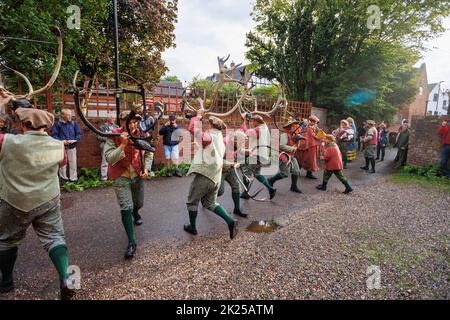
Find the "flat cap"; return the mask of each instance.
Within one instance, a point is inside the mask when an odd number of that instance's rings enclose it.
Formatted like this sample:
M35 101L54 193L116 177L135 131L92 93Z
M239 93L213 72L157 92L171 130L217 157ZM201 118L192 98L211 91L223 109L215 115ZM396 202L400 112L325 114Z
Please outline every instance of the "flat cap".
M54 122L54 118L55 118L53 114L43 110L30 108L26 108L18 107L15 112L22 123L29 123L29 127L37 129L42 127L51 128Z

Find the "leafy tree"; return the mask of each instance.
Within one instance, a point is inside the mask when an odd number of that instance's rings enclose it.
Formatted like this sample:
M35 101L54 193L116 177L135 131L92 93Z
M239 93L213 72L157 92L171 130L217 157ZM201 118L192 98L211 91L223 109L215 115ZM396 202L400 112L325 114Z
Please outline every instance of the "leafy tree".
M0 3L0 35L10 37L20 37L54 42L54 36L49 32L50 26L57 25L62 29L64 40L64 58L61 74L69 80L78 68L85 75L92 78L98 75L104 78L113 76L114 49L112 15L112 2L107 0L2 0ZM144 81L157 81L167 70L161 54L167 48L174 46L174 24L177 20L177 0L118 0L120 58L121 71ZM53 70L56 47L47 44L0 38L0 56L8 65L29 75L34 71L39 74ZM81 9L81 30L69 30L66 22L70 14L65 11L71 5L78 5Z
M181 82L177 76L171 75L167 75L169 76L163 76L165 77L161 78L162 81L175 82Z
M257 76L274 79L283 84L290 99L307 101L311 101L314 105L328 108L336 113L344 113L363 117L369 115L379 118L389 116L411 99L417 89L415 79L416 73L412 66L418 59L425 41L437 36L444 30L441 24L441 19L450 13L450 2L442 0L427 1L417 0L402 1L392 0L375 1L362 0L256 0L252 16L257 24L255 31L247 34L247 57L256 67ZM368 17L367 8L374 3L380 7L382 13L381 30L370 30L367 26Z

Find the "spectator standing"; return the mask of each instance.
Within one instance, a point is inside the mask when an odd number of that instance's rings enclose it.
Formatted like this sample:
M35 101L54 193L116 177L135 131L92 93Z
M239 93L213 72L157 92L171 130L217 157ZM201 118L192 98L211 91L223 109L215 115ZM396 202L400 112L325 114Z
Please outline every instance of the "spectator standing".
M339 128L335 131L335 135L340 152L341 150L343 165L343 169L347 169L348 160L347 153L349 146L353 144L354 140L354 131L350 124L347 120L342 120Z
M367 132L367 123L365 122L363 122L360 127L359 127L357 131L358 141L358 150L362 151L362 147L363 145L362 140L366 134Z
M159 134L163 136L163 141L165 157L166 169L166 176L168 177L172 176L171 169L170 170L172 162L175 166L174 174L179 177L182 177L182 173L180 171L178 167L179 151L179 138L177 133L178 126L176 122L176 115L169 115L169 121L165 123L166 124L159 129Z
M398 168L406 164L407 158L408 149L410 132L408 127L408 123L406 120L402 125L400 132L398 135L397 141L394 147L398 148L398 152L396 158L395 158L396 163L393 168Z
M376 160L384 161L385 153L385 149L387 145L388 139L388 132L387 127L385 122L383 121L380 125L378 129L378 134L377 151L377 155ZM381 154L381 160L380 157L380 152Z
M106 160L105 151L105 144L108 138L97 135L97 138L100 142L100 147L102 158L101 162L100 175L100 179L105 182L108 178L108 164ZM119 128L119 127L116 123L116 117L114 113L110 112L109 112L107 116L107 120L100 128L101 131L105 133L110 133L115 129Z
M61 111L61 116L60 120L56 122L52 128L51 133L52 137L63 142L66 150L68 159L69 167L69 179L67 176L67 164L59 169L59 174L62 180L66 181L70 179L71 182L75 182L78 180L77 173L77 145L81 138L81 132L78 123L72 119L72 112L66 108Z
M441 127L438 130L438 134L442 140L442 146L440 164L440 175L443 177L447 176L447 178L450 178L450 172L448 169L448 162L450 155L450 129L448 123L449 119L445 119L442 123Z

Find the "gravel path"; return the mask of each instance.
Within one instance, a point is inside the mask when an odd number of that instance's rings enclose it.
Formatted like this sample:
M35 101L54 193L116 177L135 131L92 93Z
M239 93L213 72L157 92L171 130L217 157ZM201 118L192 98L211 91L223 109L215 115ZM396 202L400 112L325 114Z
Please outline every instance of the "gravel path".
M449 215L450 194L434 189L381 182L377 184L361 188L348 197L334 191L314 195L322 200L320 204L309 209L291 212L276 220L285 226L270 234L259 234L241 231L235 241L230 241L226 236L198 237L187 243L172 242L156 243L150 247L140 248L139 255L135 260L118 264L106 270L98 270L94 273L83 273L83 287L78 296L81 299L448 299ZM378 266L381 271L381 289L368 290L366 284L366 269L372 265ZM39 298L38 294L28 291L15 292L14 298Z

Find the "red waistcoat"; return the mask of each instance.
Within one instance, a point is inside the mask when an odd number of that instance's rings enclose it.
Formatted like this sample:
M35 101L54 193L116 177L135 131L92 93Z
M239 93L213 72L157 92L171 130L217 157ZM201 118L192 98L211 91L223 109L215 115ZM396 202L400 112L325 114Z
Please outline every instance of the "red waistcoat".
M108 170L108 175L111 180L114 180L122 175L124 171L128 170L130 163L138 175L141 171L140 151L134 148L130 142L126 147L124 151L125 153L125 158L113 165L109 165ZM113 138L117 147L121 144L123 139L119 136ZM125 128L119 128L112 131L114 133L123 133ZM139 131L135 131L134 135L139 135Z

